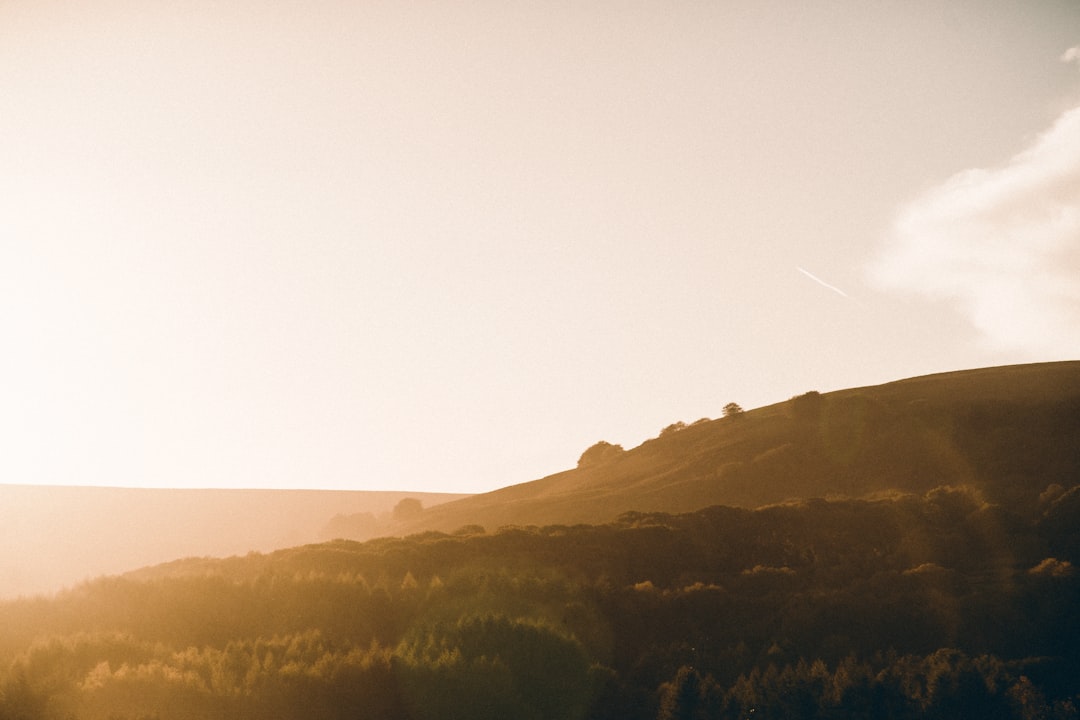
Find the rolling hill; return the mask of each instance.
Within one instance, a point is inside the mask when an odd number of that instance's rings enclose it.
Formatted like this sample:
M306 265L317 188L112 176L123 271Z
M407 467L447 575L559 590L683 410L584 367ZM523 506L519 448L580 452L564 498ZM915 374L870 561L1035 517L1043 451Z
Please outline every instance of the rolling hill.
M320 532L331 516L347 514L371 519L389 516L396 503L410 496L428 506L463 497L459 495L392 492L289 490L168 489L9 485L0 484L0 598L52 592L98 575L117 573L186 556L225 556L292 546L324 540Z
M1080 482L1080 361L996 367L928 375L884 384L820 394L812 391L788 401L718 419L676 424L634 449L585 454L577 468L536 480L433 507L395 532L453 531L471 524L491 530L508 525L549 525L609 522L625 512L687 512L714 505L754 508L791 499L814 497L864 497L885 493L922 493L941 485L968 485L980 491L987 501L1034 510L1041 495L1057 493Z
M754 508L791 499L815 497L869 497L899 493L921 494L940 485L965 485L977 490L986 501L1033 512L1080 481L1080 362L1059 362L959 371L822 394L810 392L789 401L717 419L670 425L657 437L627 451L601 443L585 454L575 469L480 495L432 495L402 491L385 493L249 490L164 490L0 485L0 515L5 551L0 557L0 597L53 591L94 576L190 556L227 556L340 538L364 540L377 535L404 535L427 531L453 532L470 525L492 531L504 526L599 524L613 521L626 512L689 512L715 505ZM419 499L425 510L396 523L388 512L404 497Z
M584 451L578 468L540 480L430 507L390 528L405 536L323 542L223 558L190 557L80 584L49 597L0 600L0 718L105 720L382 717L394 720L523 717L550 720L647 720L675 718L1053 718L1080 720L1080 540L1080 363L1054 363L948 373L826 394L808 393L770 407L669 428L629 452L602 442ZM213 518L234 530L256 515L263 530L321 508L323 499L279 492L275 496L228 495ZM179 508L184 497L159 491L146 496ZM187 527L192 538L214 536L212 523ZM351 527L341 512L324 529ZM112 524L132 527L119 511Z

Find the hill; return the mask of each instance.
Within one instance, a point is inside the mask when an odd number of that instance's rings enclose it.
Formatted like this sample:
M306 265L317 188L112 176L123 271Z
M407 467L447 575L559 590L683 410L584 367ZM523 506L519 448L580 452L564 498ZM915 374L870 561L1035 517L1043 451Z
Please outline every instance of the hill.
M459 495L389 492L276 490L158 489L0 485L0 598L54 591L98 575L111 574L187 556L225 556L292 546L319 541L331 515L348 515L367 518L369 534L374 534L377 517L389 515L397 503L409 496L428 506L463 497Z
M0 601L0 718L105 720L383 717L392 720L523 717L538 720L668 720L672 718L1080 718L1080 442L1080 363L1052 363L950 373L825 394L807 393L785 403L688 425L676 424L629 452L601 443L584 452L578 468L533 482L428 508L411 521L399 513L397 528L445 525L452 533L433 530L360 542L337 540L220 559L191 557L88 582L48 597ZM348 527L347 515L327 527Z
M1080 362L1057 362L969 370L918 377L880 385L820 394L812 391L789 401L713 420L673 424L658 436L630 450L600 446L605 452L584 453L579 467L537 480L433 507L397 532L451 531L471 524L492 530L505 525L541 525L609 522L625 512L687 512L716 504L752 508L791 499L817 497L867 497L892 491L922 493L939 485L966 485L976 488L986 500L1034 510L1042 493L1072 486L1080 476Z

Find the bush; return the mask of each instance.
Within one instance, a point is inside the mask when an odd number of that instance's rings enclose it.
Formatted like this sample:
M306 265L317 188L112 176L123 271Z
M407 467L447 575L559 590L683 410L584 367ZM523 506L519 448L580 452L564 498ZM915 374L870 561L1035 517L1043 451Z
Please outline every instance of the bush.
M577 467L582 468L593 466L608 462L620 456L625 452L621 445L613 444L603 441L599 441L584 451L578 460Z

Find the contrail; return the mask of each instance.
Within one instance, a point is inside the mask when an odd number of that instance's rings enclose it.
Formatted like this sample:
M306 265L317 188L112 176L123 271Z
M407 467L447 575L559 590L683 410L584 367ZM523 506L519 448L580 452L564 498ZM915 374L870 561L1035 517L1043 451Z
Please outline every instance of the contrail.
M837 287L827 283L801 267L796 266L798 271L824 287L831 290L844 297L850 299L849 295Z

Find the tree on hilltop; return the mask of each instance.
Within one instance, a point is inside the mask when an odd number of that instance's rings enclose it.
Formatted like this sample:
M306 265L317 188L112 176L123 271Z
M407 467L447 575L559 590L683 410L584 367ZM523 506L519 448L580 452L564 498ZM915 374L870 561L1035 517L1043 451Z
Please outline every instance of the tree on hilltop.
M821 417L825 404L825 398L819 391L810 391L801 395L790 398L789 405L791 414L796 420L812 422L817 420Z
M743 408L738 404L734 402L730 402L724 406L722 411L724 417L730 417L742 415L744 412Z
M578 460L577 467L582 468L597 465L612 460L625 452L621 445L613 444L603 441L599 441L584 451Z
M679 431L684 430L687 426L685 422L681 421L677 421L663 428L660 433L660 436L663 437Z

